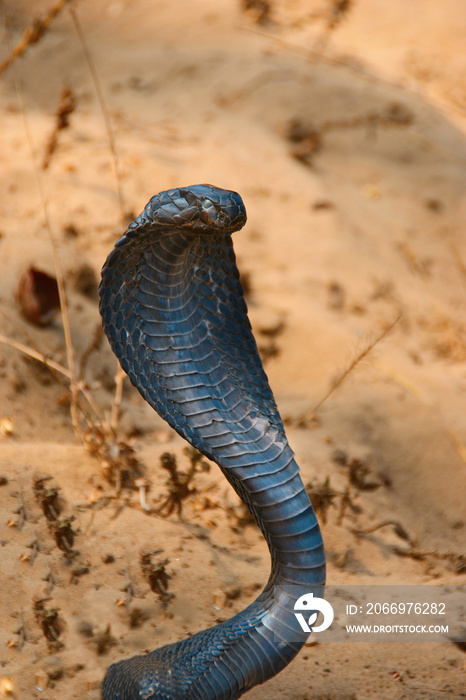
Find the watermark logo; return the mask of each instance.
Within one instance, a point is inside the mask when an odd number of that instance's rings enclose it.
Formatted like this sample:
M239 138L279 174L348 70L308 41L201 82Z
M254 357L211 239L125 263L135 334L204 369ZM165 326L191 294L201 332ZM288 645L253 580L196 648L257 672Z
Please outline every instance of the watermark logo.
M464 632L466 617L464 602L466 598L466 585L453 585L345 585L325 586L325 599L317 596L319 589L302 594L296 587L288 591L288 596L292 600L290 614L295 616L300 628L306 635L312 632L325 632L319 638L323 641L362 641L395 641L442 641L459 638ZM301 633L293 620L293 628L301 638Z
M312 592L303 595L297 600L294 606L294 611L303 611L294 613L302 629L306 633L315 632L321 632L329 628L333 621L334 617L334 612L330 603L322 598L316 597L315 598ZM323 615L323 622L317 626L313 626L317 619L319 612ZM302 612L310 613L307 622Z

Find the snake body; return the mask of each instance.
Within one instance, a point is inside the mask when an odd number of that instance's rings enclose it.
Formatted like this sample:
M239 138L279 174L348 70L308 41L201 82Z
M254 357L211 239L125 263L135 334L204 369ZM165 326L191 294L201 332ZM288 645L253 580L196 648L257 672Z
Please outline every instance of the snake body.
M250 325L230 235L244 226L246 210L239 194L207 185L197 185L162 192L154 196L111 251L103 268L100 289L100 307L104 328L113 350L130 379L150 405L186 440L217 464L255 518L268 544L272 560L271 576L259 597L235 617L175 644L166 645L150 653L113 664L107 672L102 689L103 700L135 700L142 697L163 700L203 699L208 700L234 700L248 689L274 676L292 660L307 639L293 613L293 604L303 592L321 596L325 579L325 558L319 528L264 371Z

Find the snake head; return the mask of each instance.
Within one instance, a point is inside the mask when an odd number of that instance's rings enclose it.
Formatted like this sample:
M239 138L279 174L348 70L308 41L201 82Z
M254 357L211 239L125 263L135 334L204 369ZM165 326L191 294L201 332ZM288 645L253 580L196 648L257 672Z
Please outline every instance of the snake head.
M172 228L191 231L197 235L201 234L211 235L218 232L231 233L242 228L246 222L246 210L241 197L238 193L209 185L204 184L164 191L151 198L144 210L129 227L122 239L116 243L117 247L122 245L139 232Z
M189 223L197 232L206 232L221 231L227 233L231 233L242 228L246 222L246 211L241 196L236 192L227 190L204 184L179 189L179 196L187 202L192 216Z

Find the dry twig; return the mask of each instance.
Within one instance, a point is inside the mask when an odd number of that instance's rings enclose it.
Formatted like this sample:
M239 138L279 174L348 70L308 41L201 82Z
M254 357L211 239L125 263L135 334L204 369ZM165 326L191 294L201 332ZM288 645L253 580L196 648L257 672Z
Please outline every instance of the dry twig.
M321 517L324 524L327 522L327 512L330 506L336 507L336 502L339 498L339 510L336 524L341 525L348 508L355 514L359 514L362 510L353 501L349 486L344 492L332 489L328 475L322 483L311 482L306 485L306 489L314 509Z
M126 219L126 210L124 196L122 186L122 180L119 159L112 125L110 117L103 95L99 79L92 56L85 35L83 31L76 11L74 7L70 6L70 13L80 40L84 54L90 70L105 123L110 148L112 156L115 173L117 188L117 192L120 205L122 223L124 224Z
M168 516L176 509L180 517L182 513L182 503L187 497L196 493L196 488L188 488L195 474L200 471L208 471L210 467L207 462L203 461L203 455L194 448L189 447L185 450L191 461L190 469L187 473L179 472L177 468L177 464L175 456L169 453L162 454L161 459L161 466L169 472L169 479L167 483L169 493L157 510L158 513Z
M66 86L62 89L60 103L55 114L56 118L56 123L53 131L50 136L46 147L42 164L42 169L47 169L50 163L51 158L57 148L59 135L62 130L66 129L69 125L69 117L75 109L77 101L72 89L68 86Z
M330 388L319 402L311 409L307 411L300 416L288 427L288 431L292 430L302 425L312 418L323 404L343 382L346 378L364 358L365 359L375 346L383 340L399 321L402 316L398 316L387 328L372 341L352 360L350 364L331 384Z
M4 72L16 59L24 54L29 47L39 42L48 30L50 24L58 15L64 7L71 0L60 0L57 5L51 8L44 17L34 19L30 25L25 29L19 42L5 61L0 66L0 74Z
M78 418L78 395L79 391L76 379L75 366L75 357L71 334L71 330L68 311L68 306L63 274L48 209L48 202L36 160L33 142L28 120L24 105L23 96L18 81L16 84L17 95L23 117L24 125L29 145L31 157L41 199L46 225L48 231L51 244L55 271L57 281L67 356L67 361L70 378L70 391L71 395L70 410L72 423L76 433L81 436Z
M323 51L327 45L332 33L342 22L347 16L353 5L353 0L331 0L328 4L328 9L323 15L324 27L314 44L314 50L318 50Z
M34 615L41 628L43 633L46 638L48 646L51 651L55 652L63 648L63 644L59 639L64 627L62 620L59 617L59 610L55 608L48 610L45 605L49 600L47 597L43 599L35 599L33 607Z
M20 626L14 631L14 635L18 635L18 639L14 640L9 640L7 643L7 647L13 647L20 651L26 642L31 642L32 640L27 631L23 621L22 614L18 612L14 612L16 613L12 613L12 617L16 617Z
M152 562L152 556L158 552L141 553L140 560L141 569L149 583L151 590L157 594L165 606L174 598L174 594L168 593L169 582L172 577L166 570L166 567L169 563L169 559L166 558L155 563Z
M410 125L414 118L411 112L399 103L392 103L384 110L380 112L370 112L361 116L327 121L316 127L306 125L299 119L294 119L289 123L287 138L292 143L291 154L294 158L307 165L311 164L313 156L323 147L324 134L335 131L354 129L365 127L373 133L377 127L384 126L400 127Z

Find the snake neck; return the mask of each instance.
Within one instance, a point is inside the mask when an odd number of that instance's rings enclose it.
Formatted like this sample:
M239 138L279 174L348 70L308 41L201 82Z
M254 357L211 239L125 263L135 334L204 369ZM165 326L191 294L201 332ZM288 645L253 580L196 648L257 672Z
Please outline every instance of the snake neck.
M303 485L292 451L287 445L279 457L266 464L257 465L252 463L247 467L222 469L225 476L251 512L267 543L272 561L270 578L264 590L268 592L276 585L288 590L293 598L302 589L322 592L325 579L325 571L322 541L318 524L307 493Z

